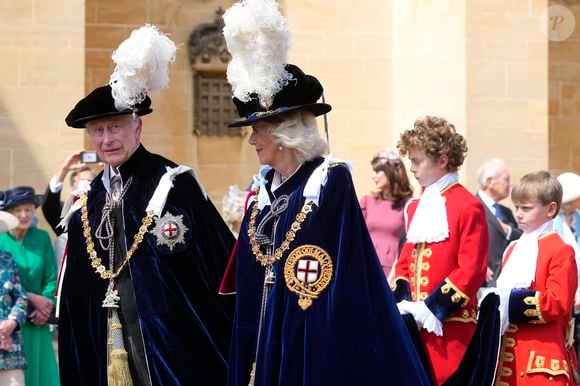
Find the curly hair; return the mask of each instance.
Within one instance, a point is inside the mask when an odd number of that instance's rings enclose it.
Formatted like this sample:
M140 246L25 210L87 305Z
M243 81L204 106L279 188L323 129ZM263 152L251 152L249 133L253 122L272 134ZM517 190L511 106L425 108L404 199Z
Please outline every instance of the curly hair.
M412 188L409 182L405 167L400 159L401 158L385 158L380 152L371 160L371 165L374 171L378 172L382 171L386 176L388 183L385 190L376 192L374 194L377 198L384 199L391 196L393 201L392 206L393 209L397 209L403 206L408 199L412 196Z
M400 137L397 147L401 155L407 155L411 149L420 149L424 150L426 155L433 161L437 161L441 155L446 155L448 158L448 171L457 171L464 161L466 153L468 149L465 139L461 134L457 133L453 124L449 123L446 119L432 116L426 116L415 121L413 129L406 130Z

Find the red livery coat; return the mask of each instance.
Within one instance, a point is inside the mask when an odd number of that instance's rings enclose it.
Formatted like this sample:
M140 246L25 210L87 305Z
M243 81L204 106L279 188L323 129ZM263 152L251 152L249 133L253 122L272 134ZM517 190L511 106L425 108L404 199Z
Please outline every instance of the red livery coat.
M434 243L405 243L395 268L396 280L409 281L412 301L426 301L428 307L435 305L440 312L435 313L438 318L443 321L443 336L440 337L421 329L421 337L430 360L437 386L442 384L457 368L467 348L476 326L477 291L484 282L487 264L488 236L485 212L481 202L461 185L456 183L444 189L441 193L445 200L450 237L443 241ZM412 220L418 205L418 199L407 205L407 229Z
M527 386L546 385L576 385L572 372L575 365L570 358L572 341L570 334L566 343L567 335L572 333L572 328L568 328L571 316L578 276L573 248L563 242L554 231L541 235L538 241L538 257L535 277L528 291L512 290L510 297L510 324L503 337L496 385L501 386L523 385ZM505 252L503 266L509 259L515 245L513 242Z

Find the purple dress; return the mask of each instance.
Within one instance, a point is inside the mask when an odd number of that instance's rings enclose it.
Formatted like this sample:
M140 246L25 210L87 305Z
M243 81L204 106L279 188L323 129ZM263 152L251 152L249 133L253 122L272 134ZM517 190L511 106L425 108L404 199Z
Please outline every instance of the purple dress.
M388 278L395 261L398 256L398 247L400 234L404 226L404 204L396 209L392 208L393 201L385 200L369 195L364 195L360 201L361 209L378 256L385 275Z

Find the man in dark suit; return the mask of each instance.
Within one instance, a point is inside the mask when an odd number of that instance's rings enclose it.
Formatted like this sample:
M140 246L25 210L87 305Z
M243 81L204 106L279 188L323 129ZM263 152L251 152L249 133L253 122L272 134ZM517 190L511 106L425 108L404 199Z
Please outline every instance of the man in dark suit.
M498 203L509 196L511 185L510 174L504 161L497 158L485 161L478 170L478 181L481 189L475 194L484 205L488 227L489 237L489 243L488 268L486 278L487 286L494 287L501 270L503 253L505 249L511 241L516 240L521 236L522 232L518 227L512 211L507 207Z

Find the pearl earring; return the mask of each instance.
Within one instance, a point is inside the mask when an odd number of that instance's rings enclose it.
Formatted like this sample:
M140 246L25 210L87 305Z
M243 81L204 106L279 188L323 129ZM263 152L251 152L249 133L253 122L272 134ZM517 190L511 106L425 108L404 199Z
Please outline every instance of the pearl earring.
M278 147L278 151L279 149L280 151L284 149L283 148L281 145Z

